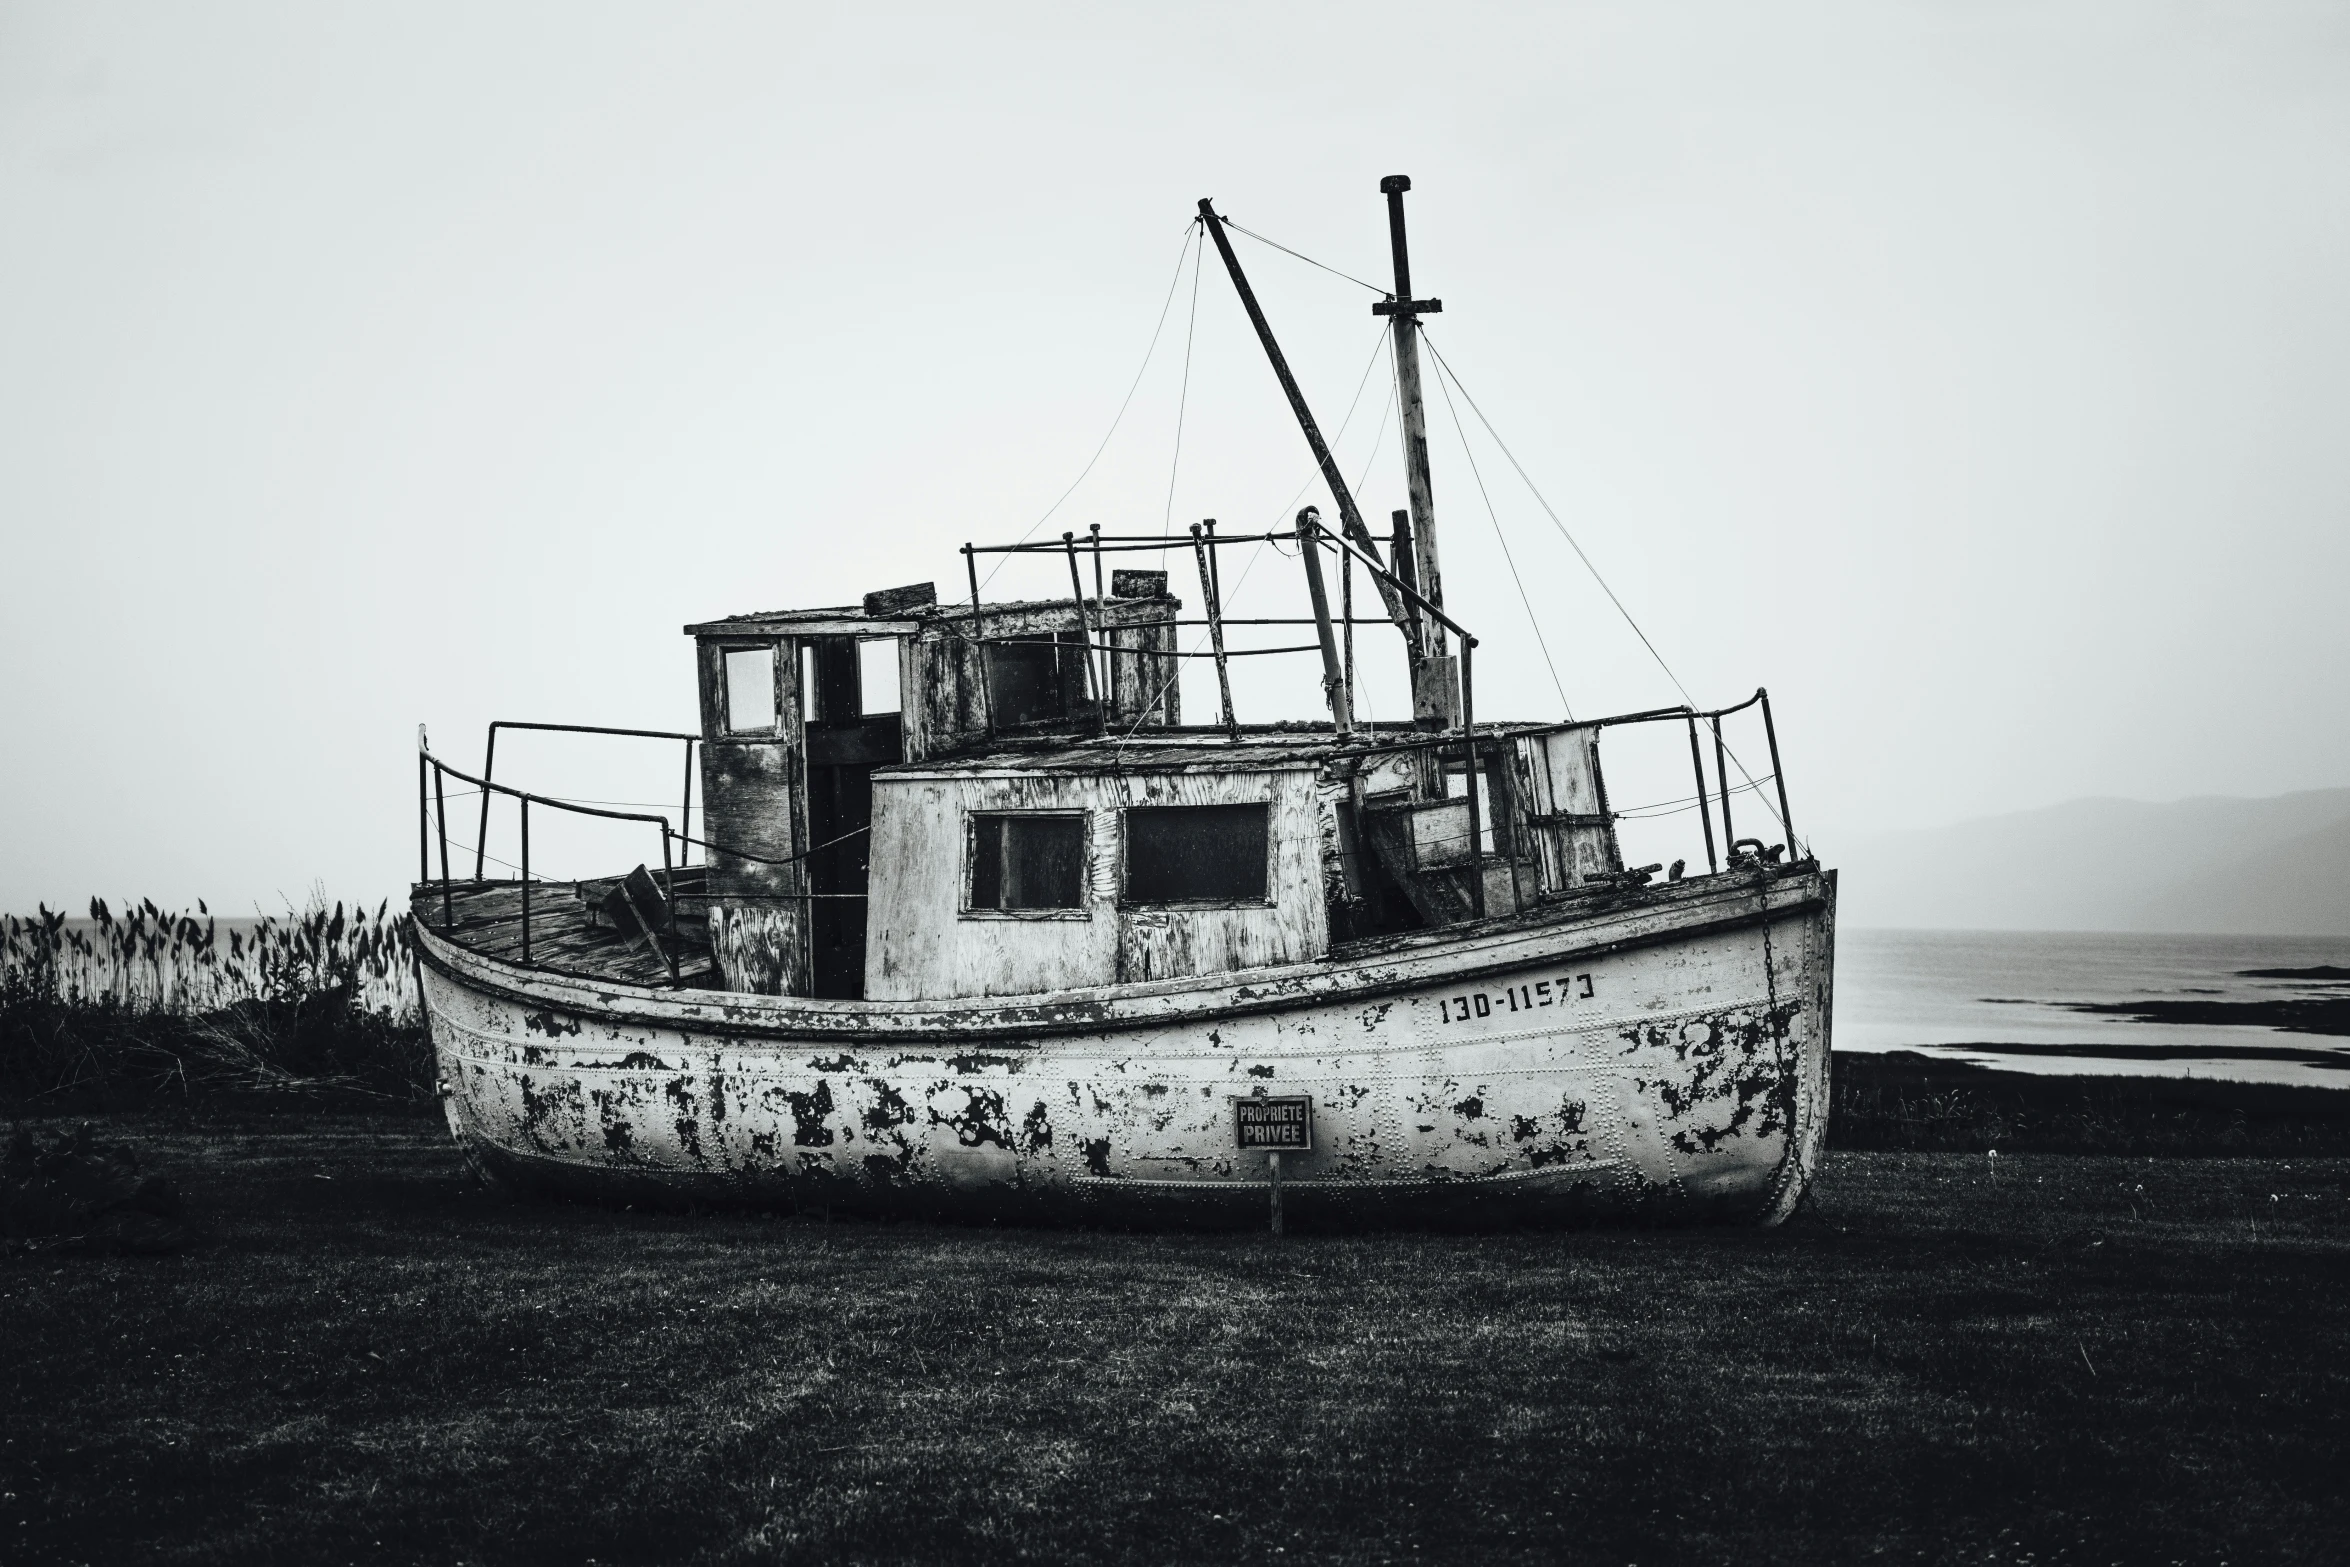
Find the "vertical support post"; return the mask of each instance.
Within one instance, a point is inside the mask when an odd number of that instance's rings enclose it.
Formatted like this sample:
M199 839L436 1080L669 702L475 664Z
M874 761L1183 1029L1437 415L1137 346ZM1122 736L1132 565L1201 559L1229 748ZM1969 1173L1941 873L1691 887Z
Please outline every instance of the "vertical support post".
M1277 1238L1285 1233L1284 1225L1282 1181L1282 1151L1274 1150L1268 1153L1270 1192L1270 1233Z
M1735 840L1730 792L1726 771L1726 750L1723 739L1720 716L1716 714L1711 718L1722 820L1725 852L1728 857L1735 859Z
M1352 733L1351 695L1340 661L1330 614L1320 555L1321 524L1317 508L1307 507L1298 513L1296 528L1301 562L1305 570L1323 666L1325 696L1332 715L1335 733L1342 736Z
M1393 300L1374 310L1391 316L1414 547L1415 590L1439 610L1444 604L1433 520L1433 501L1417 340L1419 311L1442 308L1436 301L1417 301L1412 297L1403 198L1412 185L1407 175L1383 177L1380 188L1387 200L1395 287ZM1440 621L1425 623L1424 654L1441 658L1446 653L1446 633Z
M1770 703L1766 689L1757 689L1765 725L1773 775L1777 788L1782 828L1785 834L1788 860L1793 863L1799 856L1792 825Z
M529 797L523 795L520 800L521 887L521 961L527 966L530 960L531 920L532 906L530 864Z
M1493 808L1496 814L1494 835L1497 852L1502 855L1509 869L1513 915L1523 911L1525 902L1520 865L1522 846L1525 840L1525 825L1517 790L1515 745L1505 736L1497 736L1497 744L1484 775L1494 787Z
M991 685L982 620L980 591L974 548L967 542L962 548L969 578L972 609L972 640L974 661L977 666L984 728L990 739L995 735Z
M1354 553L1342 548L1339 553L1341 578L1340 591L1343 646L1343 673L1350 704L1356 688L1356 672L1353 597Z
M1073 532L1065 531L1062 535L1066 551L1073 592L1085 648L1084 670L1088 694L1094 702L1098 729L1107 732L1109 699L1105 681L1099 678L1096 670L1093 623L1087 609Z
M1231 738L1238 739L1223 634L1220 599L1217 592L1212 554L1204 540L1202 526L1194 524L1190 529L1201 583L1203 603L1208 623L1219 688L1222 722ZM1211 529L1214 522L1211 518L1206 525Z
M1472 904L1475 917L1481 920L1487 915L1482 854L1482 817L1477 780L1481 770L1477 755L1473 700L1472 655L1477 639L1464 635L1461 640L1462 729L1468 757L1468 803L1470 819L1470 859L1472 867Z
M1209 518L1203 521L1207 542L1207 552L1209 579L1221 615L1221 594L1220 553L1216 536L1217 519Z
M445 772L436 761L433 771L434 776L433 787L436 819L439 831L439 852L443 901L444 929L452 929L454 924L449 862L448 837L445 802ZM489 791L484 788L485 799Z
M670 850L670 829L664 820L660 825L663 857L663 882L668 887L667 940L663 945L672 988L681 988L682 983L677 952L677 903Z
M1105 710L1116 700L1117 684L1116 637L1107 620L1108 595L1105 583L1100 523L1089 524L1091 542L1096 612L1102 617L1101 638L1102 697ZM1147 721L1147 708L1138 717Z
M428 816L428 756L422 745L422 729L420 725L420 746L418 754L418 782L419 886L430 881L430 836Z
M496 735L499 725L493 720L488 730L482 776L484 783L482 802L477 833L477 851L474 879L478 882L484 879L487 833L490 820L491 792L487 786L494 777L494 760Z
M1394 575L1415 593L1419 590L1409 512L1402 509L1391 512L1392 532L1390 555ZM1409 633L1416 642L1421 622L1417 605L1406 599L1406 612L1410 620Z
M689 739L684 742L684 781L679 836L678 869L683 870L692 859L691 822L695 740ZM674 885L670 890L674 902Z
M1423 616L1415 598L1398 594L1404 606L1404 632L1408 663L1414 687L1412 712L1415 722L1422 716L1417 690L1419 672L1425 661L1425 637L1430 622ZM1391 511L1392 531L1390 561L1393 574L1415 595L1419 592L1409 511ZM1444 797L1444 785L1440 751L1423 749L1413 753L1417 759L1420 792L1430 800Z
M1687 720L1688 736L1696 788L1696 798L1701 815L1709 874L1718 871L1719 865L1711 822L1711 812L1695 717L1692 713Z

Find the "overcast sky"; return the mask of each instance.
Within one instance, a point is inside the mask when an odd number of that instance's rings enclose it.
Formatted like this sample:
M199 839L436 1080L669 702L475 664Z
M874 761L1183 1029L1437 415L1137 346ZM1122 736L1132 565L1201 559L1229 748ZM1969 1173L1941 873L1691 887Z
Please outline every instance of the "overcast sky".
M2266 794L2350 782L2342 681L2350 642L2350 9L2338 4L1617 4L1517 6L47 5L0 0L0 725L0 908L130 895L227 907L396 892L414 871L414 726L469 766L491 716L690 728L689 621L933 578L957 592L960 542L1018 537L1081 471L1166 324L1117 437L1048 529L1283 522L1311 467L1223 277L1177 270L1196 198L1349 273L1385 277L1383 174L1410 173L1417 290L1447 301L1433 334L1467 388L1688 689L1707 704L1773 688L1799 824L1818 842L2088 795ZM1679 698L1490 442L1465 455L1440 404L1434 463L1451 606L1482 635L1481 713L1590 716ZM1369 293L1252 244L1247 262L1326 428L1366 389L1342 444L1374 518L1402 501ZM673 789L671 754L632 783L550 743L511 752L513 775L580 791ZM1291 559L1245 566L1260 613L1302 602Z

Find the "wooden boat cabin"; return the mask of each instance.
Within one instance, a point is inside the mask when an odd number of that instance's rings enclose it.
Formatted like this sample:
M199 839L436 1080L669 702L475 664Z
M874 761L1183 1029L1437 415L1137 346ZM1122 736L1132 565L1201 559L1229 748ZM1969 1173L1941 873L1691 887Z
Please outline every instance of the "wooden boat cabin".
M1621 878L1592 727L1505 725L1483 747L1484 788L1472 800L1465 751L1413 726L1181 724L1177 600L1163 571L1117 571L1106 597L1008 604L941 606L931 584L869 595L861 606L737 616L687 627L698 644L707 915L715 984L757 993L893 1000L1039 994L1136 981L1187 978L1323 958L1335 944L1465 920Z

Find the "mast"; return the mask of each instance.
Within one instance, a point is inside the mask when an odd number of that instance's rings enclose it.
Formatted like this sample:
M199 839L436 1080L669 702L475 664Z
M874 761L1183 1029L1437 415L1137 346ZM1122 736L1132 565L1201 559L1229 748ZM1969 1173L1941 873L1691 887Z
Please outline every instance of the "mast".
M1403 196L1411 187L1409 176L1395 175L1383 178L1379 187L1387 200L1395 287L1391 298L1372 304L1373 314L1391 316L1409 502L1415 587L1432 605L1442 608L1443 596L1436 539L1418 349L1418 315L1442 312L1442 300L1412 298ZM1426 625L1427 642L1413 662L1414 714L1423 727L1446 729L1457 723L1460 704L1454 661L1448 656L1443 623L1430 618Z

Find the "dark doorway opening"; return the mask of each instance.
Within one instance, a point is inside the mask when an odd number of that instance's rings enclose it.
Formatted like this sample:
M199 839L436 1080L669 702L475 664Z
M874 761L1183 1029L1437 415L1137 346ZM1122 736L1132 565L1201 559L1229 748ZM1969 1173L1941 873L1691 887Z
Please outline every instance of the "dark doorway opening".
M804 676L810 696L806 723L810 917L812 994L823 998L862 999L864 992L873 768L902 760L901 722L899 713L865 714L857 637L808 639Z

